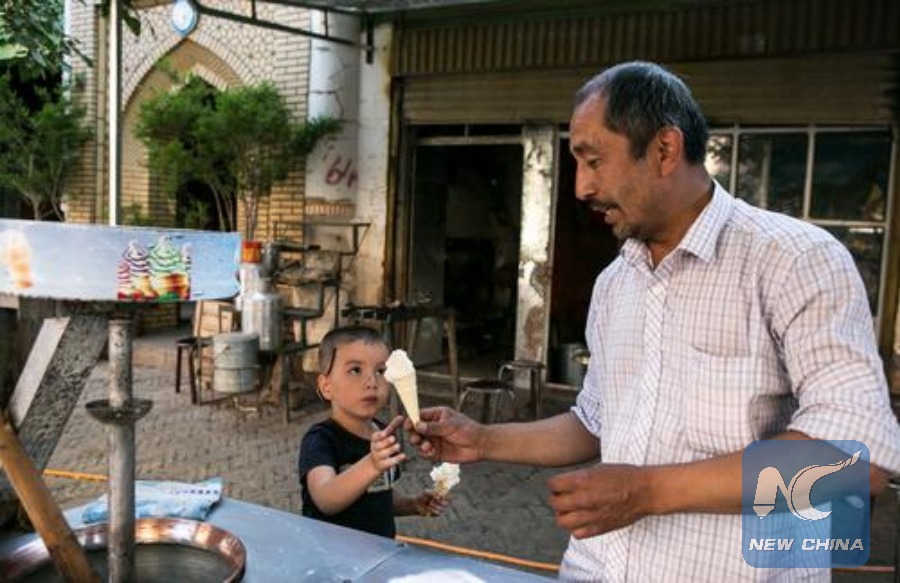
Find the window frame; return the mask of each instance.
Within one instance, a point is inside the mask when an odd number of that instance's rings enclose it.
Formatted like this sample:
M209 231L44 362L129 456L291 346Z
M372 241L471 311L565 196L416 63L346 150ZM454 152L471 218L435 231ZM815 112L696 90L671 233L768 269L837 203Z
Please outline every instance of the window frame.
M893 228L895 176L898 143L896 127L887 125L820 126L816 125L755 126L750 127L735 124L728 126L711 126L709 130L710 138L727 135L731 140L729 184L724 186L734 197L737 185L740 137L744 135L763 134L806 134L807 138L806 169L803 183L802 216L795 217L823 228L832 227L857 228L883 228L883 242L881 252L878 288L878 298L875 311L872 315L876 330L880 335L882 318L886 312L886 301L891 237ZM886 133L892 138L888 160L885 217L883 221L865 220L815 219L810 216L817 136L827 134L873 133L874 132Z

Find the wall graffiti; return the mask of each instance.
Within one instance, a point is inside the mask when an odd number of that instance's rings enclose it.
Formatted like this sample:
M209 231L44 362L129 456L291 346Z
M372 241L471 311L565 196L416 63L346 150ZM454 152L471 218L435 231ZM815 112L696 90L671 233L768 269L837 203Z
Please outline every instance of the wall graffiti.
M343 185L351 189L357 182L358 176L355 164L353 158L348 156L346 159L339 154L334 154L329 156L331 160L329 165L326 158L327 169L325 176L325 183L331 186L339 186Z

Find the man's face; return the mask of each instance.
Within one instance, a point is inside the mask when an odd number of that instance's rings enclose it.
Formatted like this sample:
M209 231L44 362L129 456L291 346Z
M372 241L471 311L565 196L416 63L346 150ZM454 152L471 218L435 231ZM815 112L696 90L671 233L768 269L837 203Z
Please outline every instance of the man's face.
M660 209L655 176L647 156L637 161L631 156L629 139L621 134L614 133L604 125L605 99L593 96L576 108L570 121L570 135L571 151L577 162L575 194L577 198L589 204L591 208L604 214L604 221L611 226L615 236L621 240L633 237L642 240L651 239L661 225L657 224Z

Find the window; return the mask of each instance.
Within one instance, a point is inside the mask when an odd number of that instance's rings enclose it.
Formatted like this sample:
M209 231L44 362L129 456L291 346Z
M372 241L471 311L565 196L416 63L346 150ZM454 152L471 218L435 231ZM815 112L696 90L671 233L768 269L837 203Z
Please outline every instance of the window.
M890 129L852 128L786 128L756 129L733 128L712 131L707 147L706 167L713 177L736 196L756 206L784 213L821 226L845 244L853 256L865 283L873 315L878 319L886 258L887 208L893 144Z

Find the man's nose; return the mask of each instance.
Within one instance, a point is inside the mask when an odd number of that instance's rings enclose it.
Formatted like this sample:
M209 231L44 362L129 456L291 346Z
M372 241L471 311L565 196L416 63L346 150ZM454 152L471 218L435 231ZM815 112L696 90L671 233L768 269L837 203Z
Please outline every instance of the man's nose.
M593 180L589 172L583 169L581 164L577 165L575 179L575 195L579 200L584 201L590 199L594 193L595 188Z

